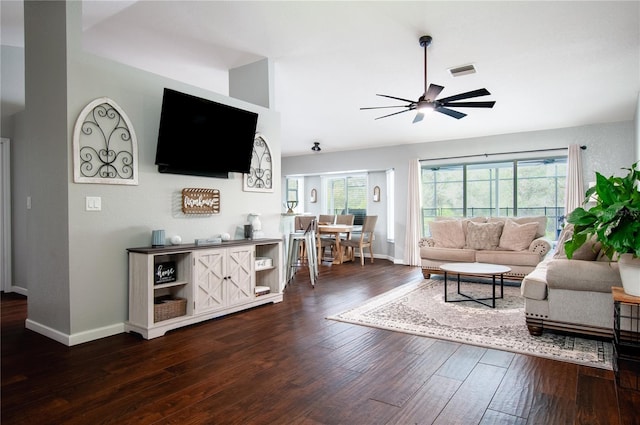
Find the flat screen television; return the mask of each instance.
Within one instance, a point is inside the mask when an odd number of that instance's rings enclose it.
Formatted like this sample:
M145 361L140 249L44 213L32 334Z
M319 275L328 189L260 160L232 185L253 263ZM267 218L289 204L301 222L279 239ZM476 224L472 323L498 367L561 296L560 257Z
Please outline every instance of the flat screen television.
M228 178L228 172L249 173L257 122L258 114L166 88L164 88L155 162L160 173L168 173Z

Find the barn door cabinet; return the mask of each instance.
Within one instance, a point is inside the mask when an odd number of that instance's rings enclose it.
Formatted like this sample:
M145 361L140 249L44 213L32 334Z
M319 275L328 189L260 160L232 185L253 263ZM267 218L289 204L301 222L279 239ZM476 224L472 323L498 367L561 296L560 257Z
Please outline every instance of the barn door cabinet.
M231 241L209 246L183 245L156 248L146 247L128 249L129 265L129 318L125 325L125 331L138 333L146 339L158 337L173 329L265 304L282 302L284 284L282 270L282 241L278 239L259 239L255 240Z

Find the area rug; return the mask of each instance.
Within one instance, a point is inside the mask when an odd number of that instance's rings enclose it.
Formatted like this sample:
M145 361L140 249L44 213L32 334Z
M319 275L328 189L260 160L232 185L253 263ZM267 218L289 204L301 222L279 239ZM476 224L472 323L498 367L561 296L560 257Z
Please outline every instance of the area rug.
M369 300L360 306L326 318L333 320L452 341L506 351L530 355L612 370L612 344L605 341L546 332L538 337L530 336L526 325L524 311L524 301L517 286L504 286L504 299L497 299L495 309L471 301L445 303L443 297L443 280L429 279L404 285ZM463 282L461 288L462 292L477 297L490 296L491 284ZM455 282L448 285L448 299L461 298L456 292Z

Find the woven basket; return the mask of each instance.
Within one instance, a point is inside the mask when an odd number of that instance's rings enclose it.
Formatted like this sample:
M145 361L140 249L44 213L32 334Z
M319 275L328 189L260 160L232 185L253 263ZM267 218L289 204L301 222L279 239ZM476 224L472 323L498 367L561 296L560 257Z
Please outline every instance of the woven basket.
M164 321L172 318L181 316L186 315L186 299L180 298L173 299L161 299L154 303L154 322Z

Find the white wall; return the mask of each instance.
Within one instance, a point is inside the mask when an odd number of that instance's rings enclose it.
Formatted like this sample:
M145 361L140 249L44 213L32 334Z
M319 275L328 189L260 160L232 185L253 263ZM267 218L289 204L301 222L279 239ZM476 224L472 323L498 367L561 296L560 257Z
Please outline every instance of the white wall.
M640 93L639 91L637 101L635 119L635 158L637 162L640 161Z
M383 170L393 168L395 173L395 243L380 247L380 253L401 262L404 257L404 245L406 229L407 182L409 161L416 158L425 159L469 155L480 155L479 157L464 160L482 162L484 154L566 147L572 144L587 145L587 150L583 154L584 182L595 180L595 170L607 175L620 173L620 168L629 166L631 157L635 154L635 124L629 120L625 122L492 136L459 140L395 146L391 147L332 153L324 150L320 153L282 158L282 177L290 175L319 175L323 173L357 170ZM497 159L533 158L547 155L544 153L490 156L490 160ZM384 206L385 196L379 206ZM449 162L461 162L458 158ZM308 193L311 189L305 186Z
M179 234L186 243L225 232L234 233L236 225L244 225L248 212L259 212L266 236L279 237L280 212L280 135L279 114L267 109L191 86L85 53L81 51L81 2L46 2L47 11L43 14L43 4L25 6L25 22L33 20L29 27L46 49L47 39L61 36L55 32L37 33L38 25L46 26L40 18L67 28L66 52L58 52L57 58L65 62L53 70L44 66L27 70L27 111L15 118L14 173L18 175L15 211L26 218L24 224L14 228L14 256L19 264L17 278L24 279L29 292L29 327L64 343L73 344L120 332L128 314L127 247L150 246L151 229L165 229L167 236ZM273 193L243 192L241 174L232 173L230 180L157 173L154 161L162 97L164 86L259 113L257 130L266 136L272 154L275 180ZM76 118L87 103L104 96L111 98L126 112L132 123L138 139L139 167L139 185L134 186L73 183L72 136ZM180 210L180 191L186 187L216 188L221 191L221 213L213 216L184 216ZM86 195L102 197L102 212L88 212L84 209ZM224 135L221 135L220 155L211 161L224 161ZM33 208L28 211L23 200L32 195ZM27 58L32 57L27 43ZM52 95L39 96L43 91Z

